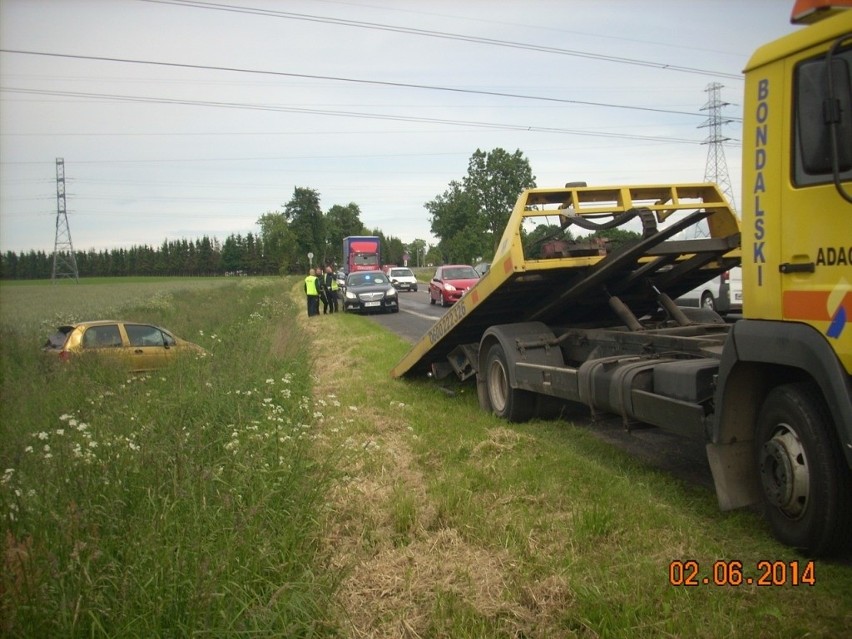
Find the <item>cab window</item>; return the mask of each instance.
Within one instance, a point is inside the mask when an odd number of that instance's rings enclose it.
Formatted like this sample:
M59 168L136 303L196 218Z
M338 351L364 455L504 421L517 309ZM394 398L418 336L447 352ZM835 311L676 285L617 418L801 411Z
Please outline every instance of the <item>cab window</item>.
M834 167L836 163L842 180L852 179L852 47L839 49L832 57L829 84L829 66L825 55L801 62L795 69L794 76L795 105L793 181L798 186L828 183L834 180Z

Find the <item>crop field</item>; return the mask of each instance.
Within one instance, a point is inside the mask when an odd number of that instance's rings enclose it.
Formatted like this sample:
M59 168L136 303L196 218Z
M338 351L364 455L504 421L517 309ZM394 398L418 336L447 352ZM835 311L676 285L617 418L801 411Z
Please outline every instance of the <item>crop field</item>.
M773 541L761 519L753 512L720 513L713 492L647 466L567 421L508 424L480 411L469 386L391 379L388 372L410 346L368 318L343 313L307 319L299 278L222 279L0 284L0 515L3 525L3 566L0 578L0 635L11 637L298 637L406 638L697 637L840 637L852 626L852 560L812 561ZM102 362L47 359L39 347L57 323L103 316L156 323L204 347L210 355L187 358L155 373L133 375Z
M76 283L71 280L29 282L25 281L0 283L0 326L29 326L47 330L63 323L98 318L118 319L124 309L132 309L141 306L155 309L188 292L220 287L227 281L220 278L194 278L190 279L170 278L92 278Z

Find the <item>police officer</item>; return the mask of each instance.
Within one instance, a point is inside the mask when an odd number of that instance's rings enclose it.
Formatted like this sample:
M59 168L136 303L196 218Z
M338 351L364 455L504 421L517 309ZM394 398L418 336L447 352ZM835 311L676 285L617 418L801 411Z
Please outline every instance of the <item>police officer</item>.
M304 283L307 301L307 313L309 317L314 316L319 314L319 281L313 268L312 267L309 271Z
M326 288L322 267L317 267L315 273L317 280L317 287L319 295L319 300L323 306L323 314L327 314L329 305L329 292Z
M329 303L330 308L329 312L334 313L339 311L339 307L338 303L339 297L339 285L336 277L330 265L327 265L325 271L324 282Z

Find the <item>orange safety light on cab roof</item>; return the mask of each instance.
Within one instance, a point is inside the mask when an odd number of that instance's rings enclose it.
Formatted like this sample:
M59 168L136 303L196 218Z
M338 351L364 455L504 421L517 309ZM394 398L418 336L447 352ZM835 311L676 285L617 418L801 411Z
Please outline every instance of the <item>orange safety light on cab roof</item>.
M796 24L809 24L822 19L840 10L845 9L852 8L852 0L796 0L791 15L791 23Z

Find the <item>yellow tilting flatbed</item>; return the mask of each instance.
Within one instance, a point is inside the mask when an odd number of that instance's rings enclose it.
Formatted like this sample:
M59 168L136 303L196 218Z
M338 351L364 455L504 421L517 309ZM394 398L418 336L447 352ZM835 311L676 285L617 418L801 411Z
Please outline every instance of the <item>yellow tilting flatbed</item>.
M478 343L489 326L521 322L542 322L548 325L601 327L623 323L612 306L614 296L640 317L655 310L658 305L656 289L673 299L738 264L740 239L737 218L715 184L689 184L594 187L576 186L554 189L537 188L524 191L517 201L487 274L416 343L391 372L396 377L429 373L442 377L458 359L450 355L459 346ZM644 239L610 252L601 244L560 240L562 231L602 226L627 228L640 222ZM528 238L534 230L542 226L552 231L553 237L532 246ZM707 223L701 227L710 237L696 236L696 228L703 219Z

